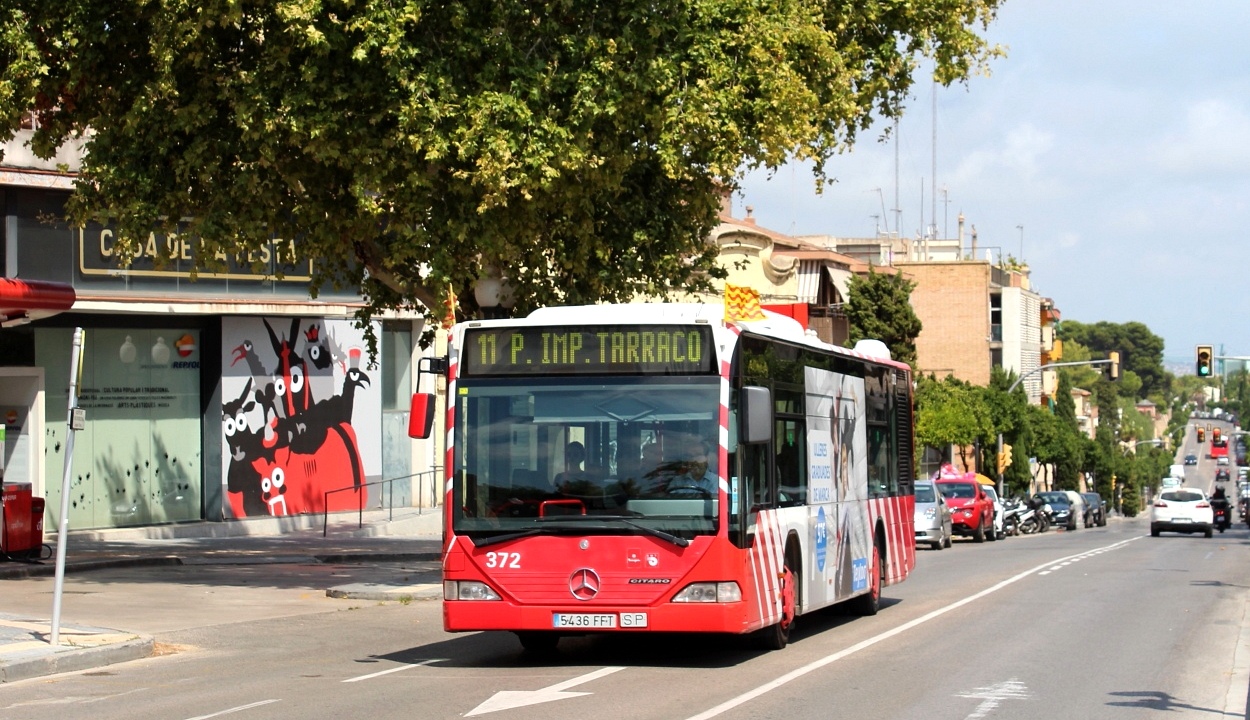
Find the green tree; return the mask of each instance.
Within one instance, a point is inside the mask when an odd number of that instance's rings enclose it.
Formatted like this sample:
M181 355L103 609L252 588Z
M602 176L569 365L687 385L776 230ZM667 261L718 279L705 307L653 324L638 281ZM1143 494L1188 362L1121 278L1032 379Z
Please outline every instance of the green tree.
M1029 428L1030 440L1029 453L1039 461L1045 486L1051 485L1051 468L1062 456L1064 449L1062 427L1055 415L1047 408L1030 404L1026 416L1026 420Z
M916 439L921 447L945 448L954 444L960 454L961 464L966 467L970 465L969 450L977 444L985 442L992 434L990 413L980 389L950 375L941 381L920 376L916 396Z
M1028 398L1023 386L1017 385L1013 392L1008 393L1008 389L1015 383L1018 377L1015 372L996 366L991 369L990 383L982 392L989 410L992 428L995 435L987 445L983 457L983 467L996 470L998 446L997 435L1002 435L1004 445L1010 445L1012 461L1003 471L1003 481L1008 495L1027 493L1031 480L1027 449L1031 437L1027 426Z
M472 310L471 286L485 267L502 268L512 284L518 311L542 305L629 298L709 287L717 250L707 243L723 193L733 191L745 170L810 159L821 182L828 159L849 148L876 119L901 116L921 58L933 58L936 82L963 82L1003 52L980 37L1003 0L910 0L888 3L621 2L580 4L569 0L289 0L161 2L9 0L0 11L0 142L12 138L27 110L37 117L32 149L47 159L66 141L81 137L87 149L68 210L72 223L107 222L117 230L119 259L135 255L152 232L199 238L194 262L201 271L219 268L218 253L236 256L258 251L276 238L296 241L298 255L313 262L312 291L329 284L360 287L368 310L419 305L436 318L451 290Z
M1052 456L1052 461L1055 465L1055 482L1058 489L1079 490L1080 473L1084 462L1085 439L1075 414L1075 403L1072 397L1071 386L1066 373L1060 372L1056 393L1054 414L1058 424L1059 431L1058 444L1058 453Z
M1088 348L1097 357L1107 357L1111 351L1119 351L1122 374L1131 371L1139 378L1144 394L1162 397L1167 395L1171 382L1171 376L1163 366L1164 339L1151 332L1147 326L1139 322L1119 324L1104 321L1086 325L1073 320L1064 320L1059 326L1058 332L1065 345L1070 341L1074 341ZM1121 395L1125 394L1127 388L1121 388Z
M923 327L910 302L910 295L916 284L903 277L901 273L878 273L870 266L868 276L852 276L848 286L848 296L845 309L849 324L848 348L864 338L881 340L889 349L893 359L914 366L916 356L915 339Z

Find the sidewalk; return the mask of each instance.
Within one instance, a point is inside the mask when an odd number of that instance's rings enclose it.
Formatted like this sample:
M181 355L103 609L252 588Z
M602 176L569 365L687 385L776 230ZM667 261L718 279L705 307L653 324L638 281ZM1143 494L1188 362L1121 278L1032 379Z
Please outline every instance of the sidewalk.
M109 568L202 565L279 564L365 564L377 562L439 561L442 519L439 510L398 509L391 518L386 510L365 512L361 527L356 514L335 516L324 536L321 515L224 522L205 522L131 529L70 531L66 548L65 575ZM4 613L0 606L0 683L87 669L147 657L153 653L154 638L123 630L72 624L61 618L59 646L50 645L51 617L34 618ZM425 573L417 584L357 583L326 588L327 596L378 601L442 597L441 580L436 572ZM0 588L5 580L56 575L55 548L51 556L36 563L0 562ZM55 533L43 538L54 547Z

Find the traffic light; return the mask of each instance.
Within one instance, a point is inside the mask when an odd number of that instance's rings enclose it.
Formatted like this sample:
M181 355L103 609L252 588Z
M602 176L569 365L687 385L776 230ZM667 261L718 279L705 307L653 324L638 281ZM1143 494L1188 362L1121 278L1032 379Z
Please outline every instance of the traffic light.
M1201 427L1197 427L1197 442L1201 443L1205 442L1205 429Z
M1011 445L1003 443L1002 449L997 456L997 470L998 474L1002 474L1012 463L1012 449Z
M1109 376L1110 380L1118 380L1120 372L1120 356L1118 351L1113 351L1108 355L1111 361L1110 365Z
M1199 345L1196 349L1196 372L1199 377L1211 377L1213 368L1213 350L1211 345Z

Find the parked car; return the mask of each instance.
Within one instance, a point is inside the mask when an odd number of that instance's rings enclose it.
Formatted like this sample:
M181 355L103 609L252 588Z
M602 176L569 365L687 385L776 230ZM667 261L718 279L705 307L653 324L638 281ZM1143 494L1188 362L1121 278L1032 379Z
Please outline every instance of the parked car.
M1201 531L1208 538L1213 537L1213 511L1206 493L1198 488L1185 487L1163 491L1151 506L1150 531L1152 536L1157 537L1164 531L1190 534Z
M970 536L977 542L983 542L987 537L994 541L994 511L993 502L985 492L981 483L974 480L950 479L940 479L935 482L951 510L953 532L962 536Z
M1198 459L1197 455L1193 453L1188 453L1184 458L1183 465L1198 465Z
M1045 491L1038 494L1034 497L1051 506L1051 512L1052 524L1056 527L1062 527L1068 530L1076 530L1081 524L1082 507L1075 507L1072 499L1066 491Z
M1080 493L1070 490L1063 491L1068 495L1070 502L1074 509L1073 511L1080 523L1080 527L1088 528L1092 525L1091 516L1092 511L1085 499Z
M1090 509L1090 514L1091 524L1101 527L1107 525L1107 513L1106 502L1102 498L1100 494L1096 492L1081 493Z
M1003 539L1006 537L1005 526L1005 508L1004 504L997 494L995 487L991 485L982 484L982 489L992 500L994 511L994 518L993 522L995 539Z
M928 543L935 551L951 545L952 526L951 513L943 497L932 480L917 480L915 484L915 504L914 519L916 544Z

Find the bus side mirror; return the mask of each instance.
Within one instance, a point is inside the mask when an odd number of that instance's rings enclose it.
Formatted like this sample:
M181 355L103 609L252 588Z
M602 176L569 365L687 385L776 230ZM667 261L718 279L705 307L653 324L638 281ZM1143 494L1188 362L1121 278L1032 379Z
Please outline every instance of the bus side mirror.
M747 386L741 389L739 400L739 420L740 442L744 444L765 443L772 439L773 424L771 392L767 387Z
M409 419L408 432L409 436L416 439L428 439L431 435L436 403L434 393L415 393L412 398Z

